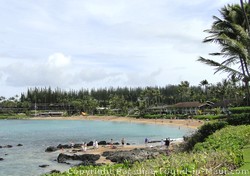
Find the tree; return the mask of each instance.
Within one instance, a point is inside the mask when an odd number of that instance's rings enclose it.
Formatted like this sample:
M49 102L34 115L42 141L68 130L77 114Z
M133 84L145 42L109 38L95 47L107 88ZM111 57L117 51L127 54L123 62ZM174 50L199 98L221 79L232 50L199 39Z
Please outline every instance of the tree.
M180 97L180 101L187 101L190 94L190 90L189 87L190 83L187 81L180 81L182 82L178 85L178 89Z
M129 103L125 100L124 96L121 96L115 95L111 97L110 100L109 105L110 103L110 108L114 110L120 111L122 114L126 114L128 113Z
M221 46L221 51L214 53L210 53L210 55L215 56L221 56L225 59L220 63L219 62L201 57L197 60L208 65L215 67L215 73L220 72L227 72L229 77L234 76L242 80L245 84L245 89L247 94L248 100L250 95L249 91L249 87L250 75L249 71L250 51L250 29L249 25L250 9L250 3L245 3L241 0L240 5L236 4L232 5L228 5L222 8L220 11L222 18L221 20L219 17L213 16L215 20L212 25L211 29L205 31L211 35L206 37L203 42L212 42L216 43ZM249 103L249 99L247 102Z

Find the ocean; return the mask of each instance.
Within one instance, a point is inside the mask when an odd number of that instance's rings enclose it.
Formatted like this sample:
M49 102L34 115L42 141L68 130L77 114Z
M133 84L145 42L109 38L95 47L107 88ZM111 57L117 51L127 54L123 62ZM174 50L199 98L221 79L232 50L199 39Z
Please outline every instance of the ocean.
M0 148L0 158L4 159L0 163L0 176L19 176L23 175L28 176L35 176L47 173L54 169L62 171L65 171L72 166L64 164L59 164L55 161L60 151L50 153L46 153L45 150L48 146L56 146L59 144L70 144L70 142L76 143L89 142L93 140L101 141L104 140L109 142L111 138L115 142L120 142L122 138L125 138L126 142L133 145L143 144L146 137L150 140L160 140L169 137L172 139L176 139L181 138L194 130L187 128L183 128L179 129L178 126L167 126L163 125L147 124L124 122L100 121L66 120L0 120L0 146L12 145L12 148ZM39 167L39 165L49 165L48 167L44 168ZM22 144L22 146L17 146L18 144Z

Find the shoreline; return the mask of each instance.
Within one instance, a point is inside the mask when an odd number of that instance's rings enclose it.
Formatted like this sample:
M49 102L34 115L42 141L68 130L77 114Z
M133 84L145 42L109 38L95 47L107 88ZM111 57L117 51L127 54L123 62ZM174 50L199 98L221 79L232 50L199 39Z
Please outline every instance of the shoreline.
M183 142L180 141L172 141L169 146L170 147L166 147L165 144L165 142L162 146L161 143L152 143L137 145L120 145L122 144L117 145L113 145L111 146L110 144L104 145L99 145L98 149L92 146L88 146L86 151L83 151L82 148L66 149L60 149L56 151L55 151L58 155L61 154L65 154L69 156L90 154L95 155L100 155L100 158L94 162L97 164L116 164L116 162L112 162L111 160L106 158L106 156L103 156L103 153L106 152L117 152L131 151L137 149L142 150L146 149L147 150L153 149L151 150L165 151L165 152L169 151L170 152L174 150L176 146Z
M34 120L94 120L103 121L122 122L137 123L152 124L159 125L174 126L178 126L179 128L183 127L187 128L196 129L204 124L204 122L200 120L186 119L149 119L137 118L129 117L109 116L84 116L78 115L80 116L61 117L33 117L29 119Z

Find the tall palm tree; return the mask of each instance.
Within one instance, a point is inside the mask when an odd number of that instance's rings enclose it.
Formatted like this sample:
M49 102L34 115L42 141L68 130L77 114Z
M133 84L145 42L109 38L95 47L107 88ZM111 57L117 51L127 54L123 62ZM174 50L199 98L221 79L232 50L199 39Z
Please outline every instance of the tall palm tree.
M227 72L229 77L234 76L242 80L245 84L247 95L247 101L249 98L249 86L248 86L250 79L249 65L250 61L250 28L249 24L250 12L250 2L245 2L245 3L241 0L240 5L236 4L232 5L228 5L222 8L220 11L222 18L221 20L219 17L213 16L215 20L212 25L211 29L204 31L209 33L211 36L206 37L203 42L213 42L219 44L221 48L220 52L210 53L210 55L215 56L221 56L226 59L220 63L213 60L207 59L201 57L197 60L208 65L215 67L215 73L220 72Z

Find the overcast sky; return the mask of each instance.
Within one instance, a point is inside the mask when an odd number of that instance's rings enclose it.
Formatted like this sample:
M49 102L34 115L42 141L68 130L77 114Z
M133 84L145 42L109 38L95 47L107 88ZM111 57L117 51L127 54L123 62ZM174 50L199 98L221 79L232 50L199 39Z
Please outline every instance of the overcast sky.
M239 3L239 0L162 0L0 0L0 86L0 96L10 97L27 91L27 88L36 87L58 87L64 90L72 89L110 87L164 86L170 84L176 85L183 81L189 81L191 85L198 85L202 80L207 79L209 83L220 82L225 75L219 74L214 75L214 69L197 61L199 56L208 57L208 53L219 50L215 46L208 44L203 44L202 40L208 35L202 31L210 28L213 21L212 15L219 16L219 9L227 4Z

